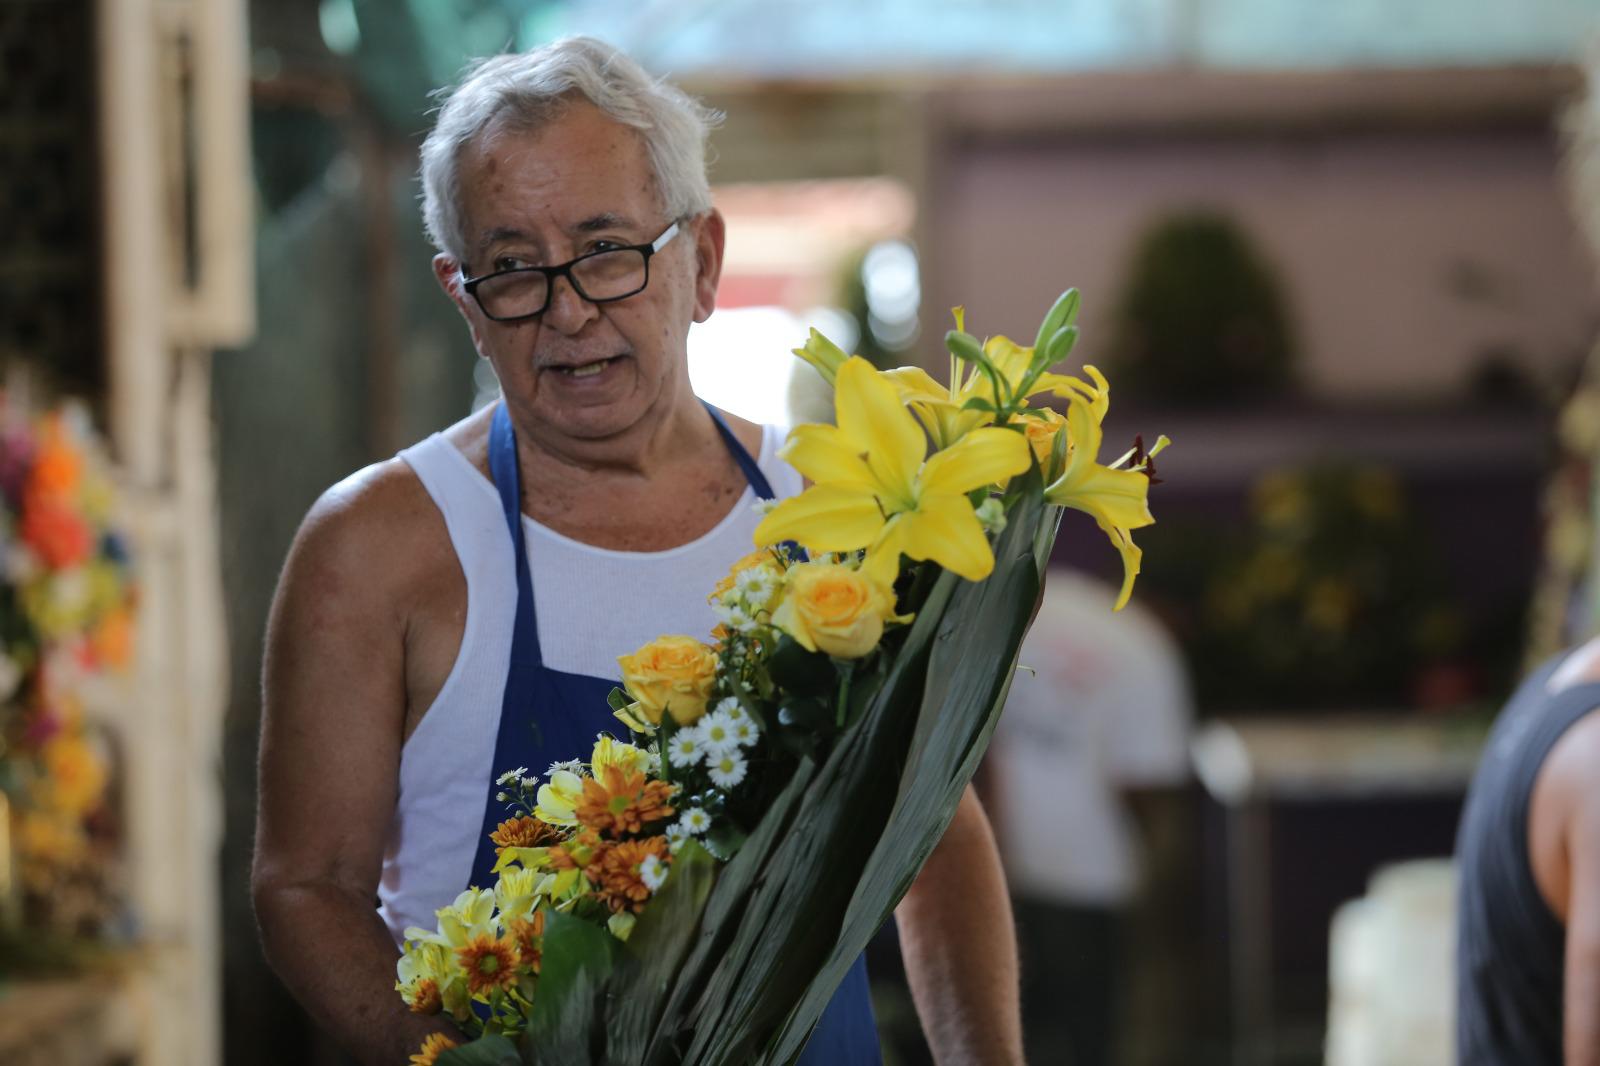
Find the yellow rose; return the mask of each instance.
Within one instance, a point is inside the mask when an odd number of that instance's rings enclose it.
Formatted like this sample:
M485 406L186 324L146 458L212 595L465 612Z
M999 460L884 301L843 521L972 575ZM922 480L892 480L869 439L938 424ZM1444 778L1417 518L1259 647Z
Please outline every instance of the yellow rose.
M669 710L676 723L687 725L699 719L704 713L711 694L717 666L716 649L690 637L678 635L660 637L632 654L619 657L624 687L642 713L654 726L659 724L663 713Z
M787 571L785 592L772 623L810 651L821 651L836 658L851 659L863 657L878 645L886 621L905 621L894 615L894 597L890 589L856 569L828 562L813 562L793 566Z

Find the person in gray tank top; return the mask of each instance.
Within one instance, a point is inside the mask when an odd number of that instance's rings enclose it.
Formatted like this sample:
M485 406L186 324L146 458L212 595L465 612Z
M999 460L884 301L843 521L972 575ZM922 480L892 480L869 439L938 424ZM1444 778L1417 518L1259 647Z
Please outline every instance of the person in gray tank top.
M1494 725L1462 815L1457 843L1460 889L1457 928L1457 1053L1460 1066L1586 1066L1600 1063L1600 715L1590 713L1600 709L1600 642L1600 638L1570 654L1547 662L1525 680Z

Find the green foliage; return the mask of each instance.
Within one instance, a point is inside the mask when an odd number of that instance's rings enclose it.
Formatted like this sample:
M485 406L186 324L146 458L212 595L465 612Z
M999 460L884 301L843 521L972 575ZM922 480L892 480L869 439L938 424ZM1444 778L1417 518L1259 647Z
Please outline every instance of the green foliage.
M1294 343L1284 301L1274 274L1237 223L1222 215L1199 211L1174 215L1155 224L1140 241L1115 316L1109 372L1123 395L1181 406L1219 405L1283 394L1292 386Z
M444 1051L437 1059L438 1066L519 1066L521 1060L516 1046L503 1036L490 1035L478 1039L467 1045Z
M1250 524L1242 530L1205 531L1168 523L1151 528L1146 548L1162 562L1143 577L1147 595L1173 604L1202 705L1218 709L1404 705L1419 673L1431 665L1450 662L1461 653L1464 627L1461 609L1448 595L1444 575L1424 529L1409 508L1400 481L1382 466L1323 463L1267 473L1252 488Z

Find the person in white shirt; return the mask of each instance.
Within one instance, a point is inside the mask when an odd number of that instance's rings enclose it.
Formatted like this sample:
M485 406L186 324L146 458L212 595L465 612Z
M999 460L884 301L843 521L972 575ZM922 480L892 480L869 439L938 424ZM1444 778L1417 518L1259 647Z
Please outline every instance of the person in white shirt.
M1116 591L1098 581L1059 568L1050 574L1040 611L1024 644L1008 702L996 732L985 777L986 794L998 830L1023 948L1023 1019L1029 1062L1098 1066L1113 1061L1113 1034L1118 1007L1120 942L1124 913L1139 891L1141 858L1138 831L1129 802L1143 794L1175 789L1188 779L1187 743L1194 711L1187 675L1175 644L1155 617L1133 601L1121 612L1112 612Z

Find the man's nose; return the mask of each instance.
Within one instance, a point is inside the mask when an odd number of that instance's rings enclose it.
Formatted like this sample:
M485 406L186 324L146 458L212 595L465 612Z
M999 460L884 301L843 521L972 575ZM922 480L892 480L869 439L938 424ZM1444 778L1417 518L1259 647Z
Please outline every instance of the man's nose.
M597 306L581 296L574 287L570 278L559 276L552 279L548 306L542 316L545 325L567 335L574 335L599 314Z

